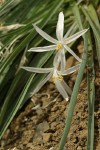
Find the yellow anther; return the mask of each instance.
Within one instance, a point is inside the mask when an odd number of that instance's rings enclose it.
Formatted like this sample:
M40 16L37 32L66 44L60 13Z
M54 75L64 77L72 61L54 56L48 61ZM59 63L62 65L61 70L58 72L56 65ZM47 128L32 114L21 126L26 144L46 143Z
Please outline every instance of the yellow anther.
M56 76L52 77L52 79L53 83L55 83L56 80L62 81L63 79L63 77L61 76Z
M58 44L57 45L56 50L58 50L62 48L62 44L60 43Z

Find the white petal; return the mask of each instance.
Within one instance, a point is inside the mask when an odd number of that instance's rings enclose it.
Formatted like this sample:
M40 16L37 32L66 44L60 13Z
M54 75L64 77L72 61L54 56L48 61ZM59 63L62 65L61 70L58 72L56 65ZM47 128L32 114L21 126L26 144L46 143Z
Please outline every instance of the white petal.
M70 49L67 45L63 45L66 50L71 54L80 62L82 62L82 60Z
M68 95L61 83L61 81L57 80L55 82L56 87L61 95L62 95L65 100L68 101Z
M58 68L59 65L61 60L61 51L58 51L55 56L54 58L53 65L55 68Z
M77 28L76 23L75 21L70 28L69 28L67 32L64 36L64 38L66 38L71 35L71 34L74 28L74 30Z
M33 25L35 29L43 38L52 43L53 43L57 44L58 42L58 41L50 36L45 32L35 25Z
M32 93L31 95L33 95L38 92L47 81L51 78L52 74L51 72L50 74L48 74L45 78L45 79L40 82Z
M76 65L62 72L60 71L57 72L61 75L67 75L72 73L76 71L80 68L80 64Z
M67 91L70 96L72 94L72 90L70 88L64 80L62 80L61 83L62 85L66 91L66 93Z
M65 39L64 38L65 44L67 44L75 40L81 36L86 32L87 32L88 29L85 29L81 31Z
M64 23L64 17L63 12L60 12L59 15L56 29L56 35L59 41L62 41L63 37Z
M48 51L55 50L56 46L57 45L49 45L51 46L38 47L31 48L27 51L32 52L44 52Z
M52 45L48 46L42 47L37 47L29 49L28 51L37 52L42 52L54 50L56 47L56 45Z
M63 72L65 69L66 63L65 52L63 48L61 51L61 71Z
M54 70L52 69L54 68L41 68L29 67L21 67L21 68L26 70L30 72L39 73L48 73Z

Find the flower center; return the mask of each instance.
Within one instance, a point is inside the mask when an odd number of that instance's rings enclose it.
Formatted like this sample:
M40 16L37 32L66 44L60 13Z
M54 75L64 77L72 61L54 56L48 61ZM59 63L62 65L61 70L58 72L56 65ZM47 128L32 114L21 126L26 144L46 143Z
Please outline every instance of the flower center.
M62 44L60 43L58 43L56 49L57 50L58 50L62 48Z
M61 76L54 76L53 75L52 80L54 84L56 80L62 81L63 79L63 77Z

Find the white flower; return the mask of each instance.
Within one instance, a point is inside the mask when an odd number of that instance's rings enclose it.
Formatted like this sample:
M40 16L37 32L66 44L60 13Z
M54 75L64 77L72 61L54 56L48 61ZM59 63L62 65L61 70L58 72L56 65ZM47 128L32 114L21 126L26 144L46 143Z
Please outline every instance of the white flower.
M39 91L44 84L45 84L51 77L54 83L55 83L56 87L59 92L67 102L68 100L68 94L72 95L71 94L72 92L68 85L67 85L63 79L63 78L62 76L70 74L74 72L79 69L80 65L81 64L79 64L68 69L64 71L65 72L59 71L57 69L58 65L57 63L56 67L50 68L43 68L27 67L20 67L28 71L38 73L49 73L44 80L41 81L33 92L32 94L34 94Z
M71 54L80 62L81 62L81 59L66 45L75 40L84 34L88 29L85 29L69 37L68 37L70 32L68 31L63 38L64 26L64 17L63 12L60 12L59 15L56 29L56 33L57 39L54 39L54 38L50 36L45 32L35 25L33 25L35 29L43 38L52 43L53 43L53 45L41 47L37 47L29 49L28 51L39 52L43 52L50 51L55 49L57 52L58 53L56 58L57 58L57 60L59 56L59 61L61 62L61 70L64 71L65 67L65 51L67 51ZM54 64L56 61L56 60L55 58Z

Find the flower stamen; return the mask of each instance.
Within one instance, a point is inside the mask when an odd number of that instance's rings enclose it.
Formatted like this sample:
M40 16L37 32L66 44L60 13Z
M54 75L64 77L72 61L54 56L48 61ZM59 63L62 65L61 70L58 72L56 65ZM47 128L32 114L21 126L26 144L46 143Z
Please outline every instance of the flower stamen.
M58 43L56 49L57 50L59 50L63 47L61 43Z
M53 75L52 80L54 84L56 80L62 81L63 79L63 77L61 76L54 76Z

